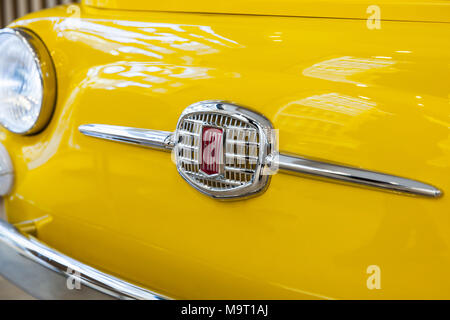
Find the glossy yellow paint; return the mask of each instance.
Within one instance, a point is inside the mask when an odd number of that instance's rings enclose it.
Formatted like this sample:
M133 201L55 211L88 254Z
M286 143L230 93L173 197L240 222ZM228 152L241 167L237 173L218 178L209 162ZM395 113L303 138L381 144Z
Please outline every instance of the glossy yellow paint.
M450 22L450 5L448 1L424 0L402 0L398 1L384 0L373 1L369 0L268 0L264 1L258 0L224 0L220 1L202 0L170 0L166 1L154 0L84 0L85 5L99 8L128 10L178 12L207 13L246 14L259 15L293 16L310 17L346 18L357 19L365 19L375 13L378 8L380 15L376 17L385 20L420 21L429 21Z
M106 271L174 298L450 298L450 204L447 194L438 199L416 198L281 174L274 176L266 194L245 201L221 202L204 196L183 181L167 153L87 137L78 132L78 126L89 122L165 130L174 130L179 114L187 106L203 99L225 99L256 109L268 117L280 131L280 147L285 151L412 178L432 184L447 192L450 188L449 89L450 23L382 22L380 30L368 30L364 20L328 19L234 15L215 15L122 11L81 7L79 19L64 6L27 16L13 25L31 29L41 36L54 58L58 80L58 101L52 121L42 133L28 138L1 131L0 140L10 152L16 171L15 187L5 202L9 221L16 223L48 215L52 218L38 227L37 237L68 255ZM366 285L369 265L378 265L381 270L381 290L369 290Z

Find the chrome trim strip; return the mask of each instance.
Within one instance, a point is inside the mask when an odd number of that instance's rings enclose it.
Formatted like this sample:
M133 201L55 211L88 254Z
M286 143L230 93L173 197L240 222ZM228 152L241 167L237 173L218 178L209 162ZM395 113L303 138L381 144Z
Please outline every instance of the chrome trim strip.
M88 298L101 299L113 297L119 299L139 299L158 300L167 299L148 290L137 286L100 271L67 256L47 246L34 237L22 233L6 221L0 220L0 274L25 290L37 298L48 299L83 299ZM67 290L67 277L75 277L73 273L78 271L82 286L82 290Z
M287 173L300 174L304 174L346 182L405 193L429 197L438 197L443 194L440 190L430 185L417 181L392 175L351 167L327 163L296 156L292 156L284 154L280 154L279 159L279 169Z
M156 130L143 129L119 126L106 125L102 124L88 124L79 126L79 131L88 136L109 140L128 143L146 147L168 151L172 151L173 145L172 138L173 134L172 132L168 132Z
M392 175L351 167L333 164L281 153L279 156L279 168L281 173L296 174L303 174L355 184L378 188L403 193L436 198L442 195L442 191L433 186L417 181ZM86 135L109 140L141 145L166 151L170 151L174 147L173 137L173 133L169 132L107 125L90 124L80 126L80 131Z

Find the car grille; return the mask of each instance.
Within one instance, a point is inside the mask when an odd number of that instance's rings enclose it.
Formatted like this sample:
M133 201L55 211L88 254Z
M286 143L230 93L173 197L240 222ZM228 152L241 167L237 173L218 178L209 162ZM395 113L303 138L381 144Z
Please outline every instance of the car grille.
M215 113L193 113L185 117L178 125L178 141L177 146L179 170L198 184L207 189L215 191L221 191L244 187L252 183L258 167L259 155L259 134L257 128L238 119L231 116ZM225 141L223 153L224 153L222 172L217 176L207 176L200 171L201 158L201 140L202 128L208 126L222 128Z

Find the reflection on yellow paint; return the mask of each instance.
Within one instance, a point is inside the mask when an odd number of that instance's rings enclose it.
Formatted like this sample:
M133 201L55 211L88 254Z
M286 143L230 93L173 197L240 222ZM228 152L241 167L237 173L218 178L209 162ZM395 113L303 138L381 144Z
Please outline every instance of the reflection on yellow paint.
M303 70L303 75L310 77L339 82L359 84L359 82L350 79L351 76L375 69L385 68L393 65L397 62L391 59L386 59L389 57L362 58L347 56L337 58L317 63Z
M42 143L39 143L34 146L26 146L22 147L22 149L23 155L25 160L29 162L33 160L34 159L36 159L39 154L40 150L42 150L43 146Z
M198 25L189 25L162 23L147 23L127 21L116 21L114 22L89 19L78 20L76 25L64 20L56 25L56 30L59 36L76 41L81 41L96 49L115 56L125 53L140 55L153 58L159 60L164 59L165 55L180 54L180 51L190 52L200 55L215 53L219 52L222 47L242 47L237 42L215 33L211 27ZM123 29L124 26L129 29Z
M442 168L446 168L450 162L450 134L447 138L439 142L438 145L442 152L439 156L431 160L429 160L429 163L435 166L441 167ZM450 128L450 124L447 124L447 128Z
M298 101L299 104L307 107L316 108L348 115L352 116L357 115L370 109L377 105L375 102L349 96L343 95L336 93L328 93L330 94L317 95L306 98Z
M215 70L207 67L193 67L196 56L218 53L222 48L233 48L242 47L239 43L218 34L210 26L161 23L148 23L128 21L106 21L94 19L83 19L74 24L67 20L57 23L55 29L61 37L86 44L90 47L112 56L120 56L122 60L112 62L94 66L89 69L87 76L83 81L82 87L100 88L109 90L128 87L137 87L150 89L154 93L163 94L178 90L187 84L183 79L195 80L208 79L222 76L229 78L241 77L239 73L231 72L224 74L214 74Z
M175 89L183 86L183 79L188 78L192 80L208 79L212 77L209 73L211 69L202 67L179 66L160 63L124 62L116 63L95 67L89 70L88 75L82 86L112 90L116 88L120 88L132 86L146 88L152 88L153 92L165 93L172 89Z
M295 128L301 133L301 139L297 143L311 142L315 145L321 148L326 145L330 146L330 139L336 139L332 145L339 145L347 147L355 147L356 140L345 136L345 132L351 128L360 124L363 117L369 116L375 112L379 115L380 111L376 107L377 103L366 97L354 97L337 93L325 93L327 94L315 95L291 102L279 110L275 118L277 126L283 128Z

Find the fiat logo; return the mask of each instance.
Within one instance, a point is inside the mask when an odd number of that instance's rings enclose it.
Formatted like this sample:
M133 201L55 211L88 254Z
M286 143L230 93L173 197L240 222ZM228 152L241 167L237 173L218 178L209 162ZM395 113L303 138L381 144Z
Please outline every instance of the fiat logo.
M223 156L223 147L224 143L223 138L223 129L220 128L204 126L202 129L201 138L201 159L200 170L205 174L209 176L222 174L222 170L224 161Z

